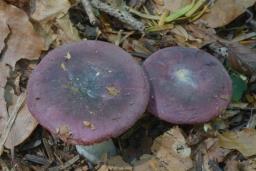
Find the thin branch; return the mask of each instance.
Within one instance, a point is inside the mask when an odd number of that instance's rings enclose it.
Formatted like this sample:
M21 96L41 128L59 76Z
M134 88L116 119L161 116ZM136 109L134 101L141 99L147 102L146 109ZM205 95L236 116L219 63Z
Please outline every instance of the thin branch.
M128 11L140 17L147 19L156 20L160 20L160 16L153 15L147 14L142 13L134 9L127 6L125 7L129 10Z
M81 2L85 10L85 11L87 14L89 18L89 20L92 25L96 25L98 22L98 21L93 12L92 5L91 7L91 2L88 0L81 0Z
M133 28L142 32L144 32L145 27L143 23L134 18L131 14L124 10L121 10L114 8L111 6L105 3L100 1L101 0L92 0L91 2L92 6L93 6L101 11L102 11L114 17L115 17L124 23L128 24L129 25Z

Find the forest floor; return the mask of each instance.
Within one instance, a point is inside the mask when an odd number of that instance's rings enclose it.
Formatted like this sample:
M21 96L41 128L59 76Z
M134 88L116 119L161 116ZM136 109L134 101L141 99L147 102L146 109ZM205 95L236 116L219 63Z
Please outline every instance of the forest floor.
M256 0L246 0L242 1L232 0L130 0L123 1L119 0L65 0L0 0L0 146L0 170L6 171L13 170L69 170L84 171L89 170L110 171L187 171L256 171L256 110L256 32ZM118 152L116 156L103 155L100 164L93 165L77 152L75 146L64 142L52 135L37 122L30 113L25 102L27 83L31 73L40 61L49 51L67 43L80 41L83 40L100 40L112 43L130 53L140 65L150 55L160 49L173 46L180 46L200 49L213 55L224 65L232 80L233 92L230 104L219 116L207 123L191 125L176 125L162 121L146 112L142 118L128 131L113 140Z

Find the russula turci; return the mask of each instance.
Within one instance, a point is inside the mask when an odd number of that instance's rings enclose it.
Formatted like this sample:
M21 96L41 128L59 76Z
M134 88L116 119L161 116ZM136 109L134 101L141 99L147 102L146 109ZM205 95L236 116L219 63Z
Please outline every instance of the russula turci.
M171 123L182 124L190 124L207 122L222 112L226 108L230 101L232 90L231 80L227 72L221 63L216 58L201 50L197 49L176 47L162 49L152 54L143 64L145 70L150 84L150 99L148 109L150 113L162 119Z
M132 126L142 115L146 109L149 96L149 88L147 80L142 68L133 60L131 56L120 48L112 44L100 41L82 41L82 42L64 45L49 52L42 60L33 72L28 83L28 93L27 102L29 110L42 126L66 142L74 144L89 145L107 140L120 135Z

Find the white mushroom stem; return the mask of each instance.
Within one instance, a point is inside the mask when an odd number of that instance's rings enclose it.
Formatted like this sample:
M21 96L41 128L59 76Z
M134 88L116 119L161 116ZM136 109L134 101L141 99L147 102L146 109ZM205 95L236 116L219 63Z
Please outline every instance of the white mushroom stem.
M76 149L80 155L84 156L88 161L94 164L98 164L101 160L103 155L114 156L117 152L116 148L111 138L110 140L104 141L100 143L92 145L85 146L83 145L76 145Z

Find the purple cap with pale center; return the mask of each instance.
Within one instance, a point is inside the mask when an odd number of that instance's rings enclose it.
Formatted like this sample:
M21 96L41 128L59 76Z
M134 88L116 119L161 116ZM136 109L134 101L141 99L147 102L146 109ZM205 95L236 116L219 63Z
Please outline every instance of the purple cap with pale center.
M113 137L117 137L129 128L141 117L147 106L149 95L149 86L142 68L135 62L131 56L120 48L109 43L98 41L83 41L78 43L68 44L53 50L44 57L32 74L29 80L28 87L28 95L27 102L29 110L42 126L65 141L70 143L87 145L106 140Z
M179 124L190 124L207 122L222 112L227 106L229 104L232 92L232 85L230 77L223 66L216 58L201 50L197 49L177 47L172 47L170 48L165 48L158 51L151 55L144 63L144 68L148 77L150 85L150 100L148 108L149 112L158 117L169 122Z

